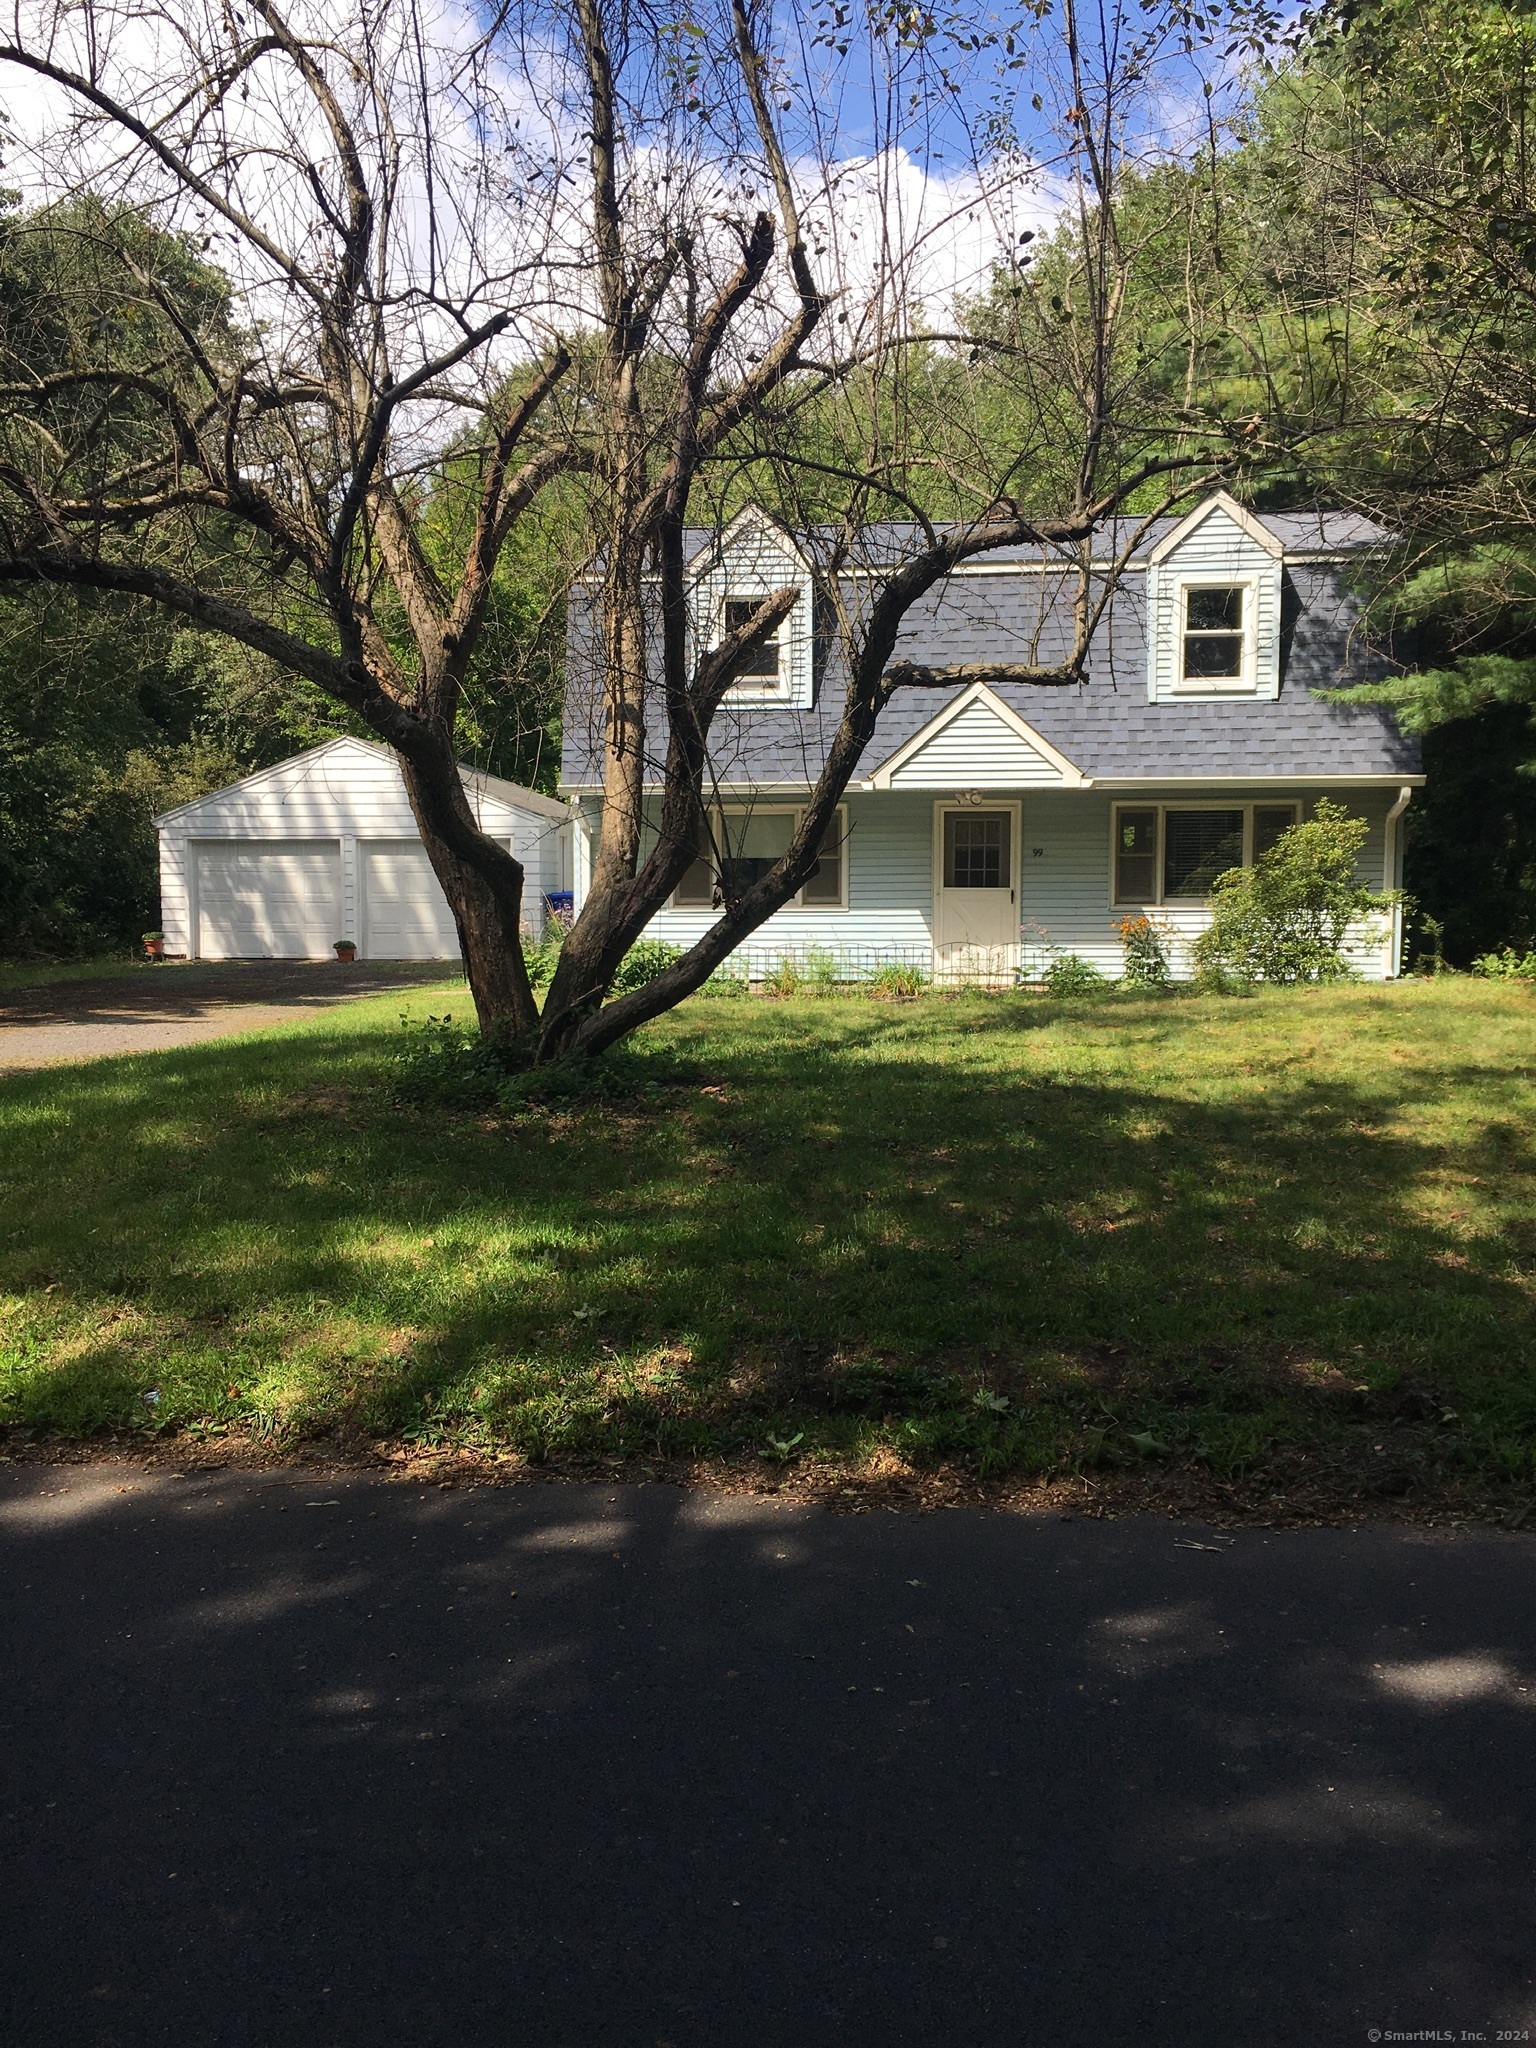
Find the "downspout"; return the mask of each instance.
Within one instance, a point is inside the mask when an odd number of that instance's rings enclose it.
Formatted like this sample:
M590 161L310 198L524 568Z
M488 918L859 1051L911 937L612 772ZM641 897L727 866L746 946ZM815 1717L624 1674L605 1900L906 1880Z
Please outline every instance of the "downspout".
M1386 815L1384 841L1384 890L1390 891L1399 888L1399 870L1398 822L1410 803L1413 792L1412 785L1402 785L1395 801ZM1400 901L1392 905L1388 979L1400 978L1404 935L1402 905Z
M570 799L572 839L572 917L580 915L585 903L590 881L591 855L591 843L584 810L580 798L575 796Z

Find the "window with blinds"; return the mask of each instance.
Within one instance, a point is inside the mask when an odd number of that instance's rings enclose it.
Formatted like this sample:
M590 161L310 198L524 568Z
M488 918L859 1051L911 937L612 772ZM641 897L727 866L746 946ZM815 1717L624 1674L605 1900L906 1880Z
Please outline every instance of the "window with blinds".
M1299 805L1292 803L1212 806L1126 804L1115 808L1113 827L1113 898L1115 905L1149 905L1172 901L1206 900L1218 876L1230 869L1252 864L1273 849L1283 833L1298 821Z

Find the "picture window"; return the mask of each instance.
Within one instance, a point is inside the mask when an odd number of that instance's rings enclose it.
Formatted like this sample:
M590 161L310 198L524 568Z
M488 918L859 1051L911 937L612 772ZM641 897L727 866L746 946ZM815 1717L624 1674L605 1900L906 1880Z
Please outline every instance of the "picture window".
M788 849L802 813L794 808L712 813L713 840L683 874L674 893L673 903L680 908L721 908L727 895L739 896L765 876ZM837 809L824 837L817 862L788 907L842 908L846 900L846 811Z
M1113 831L1113 896L1115 905L1202 901L1207 898L1217 877L1226 870L1249 865L1271 849L1284 831L1297 822L1300 809L1296 803L1221 806L1125 805L1115 809Z

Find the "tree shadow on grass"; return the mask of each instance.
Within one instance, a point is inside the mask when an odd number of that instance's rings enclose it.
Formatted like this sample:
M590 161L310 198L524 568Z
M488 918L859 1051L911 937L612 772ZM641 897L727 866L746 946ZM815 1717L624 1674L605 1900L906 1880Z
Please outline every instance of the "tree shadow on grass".
M404 1110L390 1103L382 1039L320 1032L32 1077L6 1084L11 1163L0 1281L16 1295L9 1419L72 1430L129 1422L357 1422L377 1430L472 1430L532 1452L730 1452L789 1440L856 1451L880 1440L914 1459L966 1455L995 1470L1176 1453L1228 1472L1316 1438L1374 1459L1355 1439L1392 1416L1424 1426L1411 1454L1513 1478L1528 1472L1536 1409L1530 1366L1536 1150L1487 1067L1401 1064L1368 1083L1292 1069L1275 1089L1196 1099L1170 1081L926 1055L920 1026L859 1013L836 1019L820 1044L756 1018L746 1043L716 1031L699 1063L653 1046L656 1087L629 1106L575 1104L513 1118ZM1465 1107L1447 1135L1393 1115L1404 1102L1459 1097ZM983 1012L993 1046L1007 1046L1005 1005Z

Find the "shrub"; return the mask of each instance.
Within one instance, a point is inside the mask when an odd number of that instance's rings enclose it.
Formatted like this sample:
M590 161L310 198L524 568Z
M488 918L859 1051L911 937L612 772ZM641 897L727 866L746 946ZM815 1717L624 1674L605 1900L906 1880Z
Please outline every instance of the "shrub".
M455 1024L451 1012L420 1022L401 1016L405 1040L391 1062L391 1094L399 1101L416 1104L434 1103L455 1106L478 1106L493 1098L506 1073L505 1065L472 1028Z
M1059 998L1089 996L1102 991L1107 985L1106 978L1098 969L1075 953L1066 953L1055 958L1045 972L1044 983L1048 994Z
M643 939L635 944L624 957L614 976L610 993L615 997L628 994L646 985L683 957L683 948L661 940Z
M800 967L807 992L820 995L831 995L837 993L843 980L842 968L837 955L829 947L807 947L801 958Z
M867 993L873 997L885 999L898 999L918 996L930 986L930 977L915 965L889 962L875 971L865 984Z
M1195 942L1194 955L1201 985L1220 987L1262 982L1279 985L1334 982L1354 977L1340 950L1348 927L1366 913L1386 908L1393 899L1372 891L1356 878L1355 860L1369 830L1366 820L1351 815L1343 806L1322 798L1312 818L1289 827L1251 868L1234 868L1217 877L1212 890L1212 924Z
M771 998L790 998L802 992L805 980L800 966L792 955L786 954L780 957L771 971L762 978L760 985L762 994Z
M549 988L568 927L561 919L552 916L546 922L543 934L538 940L530 942L525 936L523 943L524 956L531 985L536 994L541 994Z
M1500 952L1484 954L1475 958L1470 965L1473 974L1485 978L1501 980L1536 981L1536 951L1527 950L1522 956L1509 946L1505 946Z
M1123 982L1127 987L1158 990L1166 988L1172 979L1165 941L1170 934L1168 927L1143 914L1119 919L1114 927L1120 935L1124 956Z
M1453 971L1447 963L1444 952L1445 922L1426 913L1420 921L1424 943L1417 948L1413 964L1416 972L1431 977L1436 977Z

